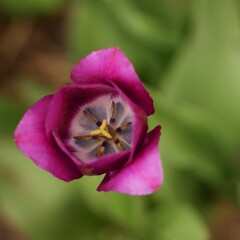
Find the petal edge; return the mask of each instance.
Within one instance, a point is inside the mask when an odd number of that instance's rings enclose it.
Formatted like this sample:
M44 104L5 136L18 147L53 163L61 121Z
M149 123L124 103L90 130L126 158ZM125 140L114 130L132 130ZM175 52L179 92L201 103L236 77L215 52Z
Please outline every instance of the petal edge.
M134 100L136 104L140 105L145 111L148 116L154 113L154 108L152 99L146 90L143 84L136 73L133 66L127 57L123 54L121 50L117 48L109 48L100 50L91 53L84 58L72 69L71 74L71 78L75 83L80 84L105 82L110 85L112 81L116 84L127 94Z
M65 181L70 181L82 177L82 175L80 171L58 147L47 137L45 129L45 121L48 108L50 101L51 103L52 96L45 96L33 105L24 115L17 127L14 134L14 138L17 146L24 154L26 156L33 160L34 163L39 167L49 172L58 178Z

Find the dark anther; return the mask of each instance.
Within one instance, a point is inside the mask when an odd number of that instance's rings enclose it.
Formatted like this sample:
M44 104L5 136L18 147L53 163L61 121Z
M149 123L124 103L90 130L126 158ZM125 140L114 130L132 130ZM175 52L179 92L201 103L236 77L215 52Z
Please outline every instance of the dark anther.
M115 139L115 141L114 142L121 151L125 149L124 148L120 140L119 139Z
M107 146L107 142L105 140L102 144L103 147L106 147Z
M116 120L115 117L111 117L110 122L110 124L114 124Z
M121 133L122 131L121 127L118 127L116 130L116 132Z
M116 129L117 132L120 133L127 128L132 125L132 122L128 122L124 124Z
M112 101L111 108L111 114L110 123L113 124L114 124L116 120L115 119L115 103L116 102Z
M100 127L102 123L101 121L97 121L96 124L99 128Z

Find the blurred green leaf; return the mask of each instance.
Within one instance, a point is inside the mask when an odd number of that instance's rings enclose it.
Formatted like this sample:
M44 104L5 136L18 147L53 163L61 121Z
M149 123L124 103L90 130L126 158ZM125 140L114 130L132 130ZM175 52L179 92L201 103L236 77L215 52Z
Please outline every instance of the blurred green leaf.
M239 66L240 56L240 50L237 44L240 38L239 25L237 18L236 5L234 1L229 1L225 0L220 3L215 1L207 1L194 1L194 8L195 14L193 14L195 26L193 35L182 48L178 56L173 64L169 73L164 82L164 92L169 101L174 104L179 108L190 103L195 106L204 108L224 122L235 141L240 142L239 135L240 131L239 124L240 120L239 103L240 99L239 90L240 84L239 80L240 76L240 70Z
M186 240L190 239L199 240L203 240L208 238L208 233L206 225L201 217L194 208L190 206L182 204L176 204L172 205L166 205L164 209L162 208L158 211L156 216L155 223L155 231L158 232L158 239L167 240Z
M220 193L225 185L225 190L227 190L227 183L232 180L232 167L231 162L225 160L232 157L232 153L236 146L228 131L224 131L222 122L217 119L212 115L200 108L188 107L176 109L178 108L166 102L165 98L152 90L149 92L151 92L155 100L156 110L156 114L150 118L150 126L153 126L157 124L162 124L162 134L160 142L160 147L163 160L163 165L167 168L183 170L191 171L194 175L209 185Z
M103 216L113 221L126 227L134 229L136 226L136 220L139 225L143 224L140 217L141 215L143 218L142 205L143 207L142 197L134 197L122 194L111 192L106 193L104 192L97 192L96 189L102 180L103 176L98 177L91 177L91 179L87 177L83 180L79 186L83 198L86 203L94 212L100 216Z
M29 15L27 16L32 16L40 14L47 14L51 13L61 6L62 6L65 0L20 0L22 1L16 0L1 0L0 3L0 7L1 11L7 13L7 14L17 16L15 15L20 15L24 16Z
M14 131L16 127L22 116L27 109L29 107L34 104L34 103L45 95L51 94L51 91L43 86L32 79L24 78L25 79L17 78L16 88L18 91L18 95L19 101L17 101L9 95L4 96L4 95L0 96L0 135L8 135L13 136Z
M157 54L156 47L161 51L163 51L165 57L167 59L169 50L173 48L178 37L175 33L165 33L170 30L162 28L160 24L149 16L145 16L145 13L138 10L134 5L129 2L115 1L92 1L75 2L72 4L72 8L68 30L68 48L73 58L77 61L94 50L111 47L120 47L123 51L133 63L142 80L151 84L156 85L157 83L156 78L163 70L163 64L165 64L165 59L161 59ZM165 56L165 52L167 52L167 56Z
M102 177L85 177L78 181L74 181L70 183L65 183L55 178L50 174L35 166L29 159L25 158L19 150L15 147L12 139L7 139L1 141L0 164L0 202L6 213L20 226L35 237L34 239L54 240L61 239L76 239L79 235L79 227L84 237L92 239L98 231L101 237L106 235L109 231L114 233L113 239L127 239L128 232L134 232L138 235L139 231L138 227L141 225L140 216L143 217L142 206L142 202L140 197L135 198L130 196L113 193L100 193L96 191L96 187L100 182ZM93 227L96 231L92 231Z
M120 0L115 0L113 1L102 1L106 2L105 7L109 9L109 13L112 18L119 30L121 30L126 33L129 37L133 37L136 42L140 42L143 46L145 45L150 48L153 48L155 51L163 47L165 52L167 48L172 47L177 43L178 37L174 31L172 31L172 28L167 28L159 19L155 19L152 15L150 15L145 11L140 11L137 6L132 1Z
M18 105L15 102L7 100L6 98L0 97L0 143L3 136L3 135L10 134L12 135L15 128L22 114L23 109L20 109Z
M184 1L166 0L152 0L150 5L147 1L142 0L138 0L138 2L137 7L143 11L146 11L149 15L153 16L164 24L164 26L169 28L172 31L181 32L181 31L184 26L186 19L190 1L188 0Z
M188 177L204 183L214 191L217 198L218 194L233 197L235 191L233 187L236 176L235 165L234 160L239 148L240 142L240 130L239 125L240 119L239 104L240 100L239 89L239 83L240 73L239 68L240 52L236 44L240 36L235 1L221 1L221 3L214 1L207 1L193 1L192 7L194 30L192 37L187 40L172 65L168 74L164 80L164 84L162 90L162 96L157 92L153 93L155 101L157 113L151 120L154 123L161 122L163 126L161 143L162 155L165 166L174 169L195 175ZM191 188L192 196L197 196ZM181 187L177 185L174 188L178 189ZM178 179L183 179L181 175ZM174 174L172 176L174 180Z

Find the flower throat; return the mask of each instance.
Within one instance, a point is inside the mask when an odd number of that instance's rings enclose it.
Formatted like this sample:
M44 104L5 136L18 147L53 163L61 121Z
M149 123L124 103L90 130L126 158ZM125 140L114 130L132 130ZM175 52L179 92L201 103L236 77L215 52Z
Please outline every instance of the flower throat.
M132 115L130 111L128 106L126 107L124 103L120 101L116 101L116 102L112 100L111 102L102 107L105 111L106 114L98 114L99 109L97 105L93 106L89 105L85 107L83 111L81 111L82 115L80 119L84 119L88 128L86 132L84 128L77 134L73 135L74 142L83 152L87 152L93 157L100 157L105 154L118 152L129 149L131 146L132 122ZM76 153L77 155L81 154L81 150L77 149Z

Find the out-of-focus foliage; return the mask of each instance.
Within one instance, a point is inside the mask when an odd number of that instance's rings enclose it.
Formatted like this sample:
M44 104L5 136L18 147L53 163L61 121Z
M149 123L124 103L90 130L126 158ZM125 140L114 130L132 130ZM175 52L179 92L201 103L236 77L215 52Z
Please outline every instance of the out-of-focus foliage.
M34 16L42 14L50 14L62 5L63 5L64 0L33 0L35 1L29 0L20 0L22 1L16 0L1 0L0 4L0 8L3 13L14 16Z
M104 239L129 240L139 239L144 240L235 240L240 239L240 215L239 211L240 197L240 72L240 4L235 0L154 0L150 1L116 0L82 0L70 1L56 0L34 1L0 0L0 173L0 239L9 240L14 234L16 239L53 240ZM164 169L165 181L161 189L150 196L134 197L113 193L99 193L94 191L102 177L88 177L69 183L63 183L38 168L16 148L13 139L13 132L24 111L37 100L43 96L49 94L66 81L70 67L91 51L112 46L119 46L132 61L140 77L145 83L155 102L156 114L149 118L149 127L159 124L163 125L160 146Z

